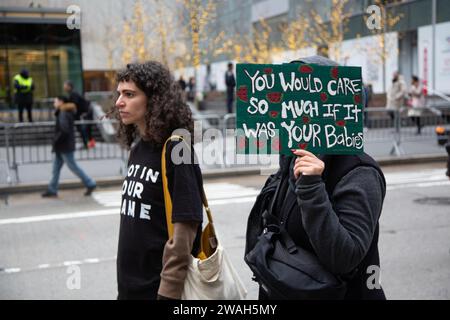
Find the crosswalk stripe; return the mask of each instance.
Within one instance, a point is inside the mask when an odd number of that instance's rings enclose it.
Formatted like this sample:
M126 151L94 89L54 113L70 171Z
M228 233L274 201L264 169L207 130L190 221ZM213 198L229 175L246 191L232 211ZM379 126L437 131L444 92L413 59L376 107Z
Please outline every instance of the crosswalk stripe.
M223 201L227 201L238 198L255 199L258 194L259 194L260 190L255 188L249 187L245 187L240 185L228 183L210 183L204 185L205 191L210 205L219 204L223 203ZM116 190L114 191L101 191L93 193L93 198L100 204L106 207L117 207L121 205L121 191ZM217 200L221 200L222 201L214 202ZM240 202L245 201L241 199Z
M97 264L105 262L111 262L116 260L117 258L115 255L110 257L98 258L90 258L82 260L76 261L66 261L58 263L50 264L46 263L35 266L25 267L17 268L19 267L14 267L2 269L0 267L0 274L6 274L26 272L38 270L52 269L57 268L69 267L73 265L78 265L80 266L86 264Z
M4 219L0 219L0 226L6 225L58 220L78 218L85 218L98 216L119 215L119 210L121 203L121 193L119 189L114 191L101 191L93 193L93 198L100 204L108 209L82 212L78 212L44 215L38 215L26 217ZM387 186L387 191L405 188L420 188L436 186L450 186L450 182L446 176L443 169L431 170L419 172L412 172L390 173L386 174ZM212 183L210 184L205 184L205 191L207 194L210 206L215 206L254 202L260 190L256 188L242 186L229 183Z
M113 208L115 209L95 210L96 211L78 212L61 214L43 215L39 215L26 217L5 219L0 219L0 226L3 225L18 224L34 222L50 221L59 220L78 218L84 218L89 217L110 215L114 214L118 214L118 208Z

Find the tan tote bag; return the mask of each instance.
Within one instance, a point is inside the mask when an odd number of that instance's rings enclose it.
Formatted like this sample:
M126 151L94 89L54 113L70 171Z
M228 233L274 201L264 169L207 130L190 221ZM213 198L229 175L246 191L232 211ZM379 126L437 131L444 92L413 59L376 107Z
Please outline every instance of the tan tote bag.
M202 184L201 188L203 205L207 214L208 222L202 231L201 240L201 247L199 255L195 257L191 255L182 295L182 300L240 300L246 297L247 291L228 257L224 248L218 239L214 227L211 211L208 204ZM168 142L172 140L182 140L182 136L171 136L165 143L163 148L161 161L162 165L162 176L167 225L169 236L169 240L173 235L172 212L172 202L168 187L168 182L166 172L166 147Z

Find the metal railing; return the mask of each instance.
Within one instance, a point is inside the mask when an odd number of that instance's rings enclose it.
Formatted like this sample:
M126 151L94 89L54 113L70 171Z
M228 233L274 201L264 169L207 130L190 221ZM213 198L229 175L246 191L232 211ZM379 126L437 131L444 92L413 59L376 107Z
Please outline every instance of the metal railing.
M0 132L2 132L3 138L0 142L0 159L5 159L8 164L9 169L14 172L15 183L19 183L19 167L24 165L48 163L53 161L52 146L55 128L55 122L35 122L31 123L24 123L4 124L0 125ZM80 160L94 160L117 159L121 160L125 163L127 155L127 151L122 148L115 140L114 134L109 136L104 133L103 127L114 126L115 121L111 120L95 120L91 121L75 121L75 138L76 142L75 159ZM95 127L93 131L98 134L93 136L96 142L95 148L85 148L82 139L79 128L89 126ZM120 171L122 174L122 167Z
M400 156L405 154L401 144L404 142L414 142L429 141L436 138L436 127L441 125L445 126L450 124L450 107L437 111L433 108L426 107L416 108L404 107L397 110L391 110L384 108L368 108L365 110L364 123L364 139L365 143L376 142L383 142L391 145L390 155Z

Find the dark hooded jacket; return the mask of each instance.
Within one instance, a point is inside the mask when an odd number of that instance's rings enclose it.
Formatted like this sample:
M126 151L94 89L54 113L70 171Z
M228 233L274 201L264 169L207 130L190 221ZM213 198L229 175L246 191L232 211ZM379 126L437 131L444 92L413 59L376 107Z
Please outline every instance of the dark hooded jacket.
M53 142L53 152L64 153L71 152L75 151L75 139L74 124L76 109L76 105L73 103L64 103L56 110L55 115L56 119L55 134Z
M384 291L379 284L375 272L379 271L380 264L378 248L379 220L386 190L385 180L382 172L377 163L364 152L362 155L323 155L318 157L326 164L322 176L305 176L295 179L293 172L295 157L280 156L280 170L268 179L249 216L247 228L246 254L253 248L263 227L260 213L268 206L275 191L276 179L281 179L281 186L274 208L273 214L278 217L282 217L285 211L290 213L285 225L288 232L295 244L315 254L323 266L333 273L347 279L347 290L346 299L362 299L366 300L385 299ZM336 65L336 63L323 57L309 57L296 62L323 65Z

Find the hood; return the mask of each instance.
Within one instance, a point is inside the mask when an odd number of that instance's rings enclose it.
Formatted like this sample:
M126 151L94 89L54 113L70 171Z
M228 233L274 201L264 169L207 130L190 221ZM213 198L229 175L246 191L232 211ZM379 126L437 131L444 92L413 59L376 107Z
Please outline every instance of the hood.
M322 56L314 55L316 56L311 56L298 59L290 62L291 63L314 64L324 66L338 66L340 65L336 62L332 60Z
M26 79L29 77L29 74L27 69L22 69L20 73L21 76Z
M63 103L62 105L58 107L58 110L62 111L75 112L76 110L76 105L73 103Z
M316 56L311 56L297 59L297 60L292 61L289 63L313 64L319 65L322 66L340 66L338 63L332 60L322 56L314 55ZM361 83L361 92L363 104L363 108L367 107L366 106L365 103L366 101L366 97L365 99L366 94L364 88L363 83Z

